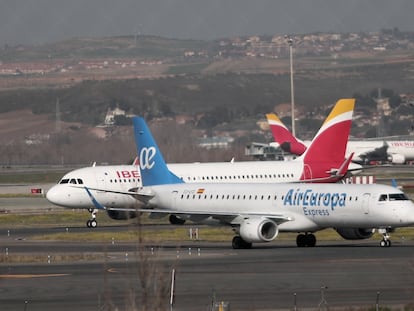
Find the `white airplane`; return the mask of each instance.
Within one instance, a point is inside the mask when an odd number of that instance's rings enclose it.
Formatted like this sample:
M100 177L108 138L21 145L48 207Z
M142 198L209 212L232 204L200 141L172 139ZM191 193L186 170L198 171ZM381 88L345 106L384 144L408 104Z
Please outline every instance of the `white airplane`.
M383 138L385 139L349 140L347 146L346 155L353 153L353 161L357 163L368 164L373 161L390 162L393 164L403 164L414 159L414 140L392 140ZM310 144L312 141L302 141L295 137L281 121L275 113L266 114L275 142L270 144L271 146L278 147L285 151L295 155L302 155Z
M326 121L316 135L313 142L302 156L290 162L270 161L218 162L172 164L168 165L169 170L186 182L224 183L229 182L236 183L305 182L335 182L346 176L351 158L345 159L346 143L349 135L354 105L354 99L341 99L335 106ZM91 212L91 218L87 222L88 227L97 227L96 215L97 210L84 187L89 188L94 198L108 206L118 208L123 207L128 208L135 207L137 203L134 198L121 194L141 186L140 174L136 165L124 165L122 166L95 166L78 169L67 173L60 181L47 192L47 199L52 203L63 207L87 209ZM136 213L107 209L108 215L114 219L127 219L133 217ZM149 152L143 155L141 161L147 162L151 160L153 154ZM169 218L172 223L179 223L183 221L174 215Z
M316 245L316 238L314 232L328 228L334 228L344 239L363 239L371 237L376 228L384 234L379 246L392 246L389 237L389 229L414 225L414 205L401 190L390 186L375 184L336 184L300 183L246 183L242 184L230 183L186 183L169 170L160 151L143 119L139 117L133 117L134 129L138 144L137 148L143 187L137 191L127 193L146 205L138 211L159 214L169 214L189 219L195 222L215 222L232 226L237 235L233 239L232 244L233 248L250 248L253 243L261 243L273 241L280 232L299 232L296 242L299 247L307 246L312 247ZM105 206L106 202L99 201L86 189L97 208L115 210ZM138 209L128 209L133 212Z

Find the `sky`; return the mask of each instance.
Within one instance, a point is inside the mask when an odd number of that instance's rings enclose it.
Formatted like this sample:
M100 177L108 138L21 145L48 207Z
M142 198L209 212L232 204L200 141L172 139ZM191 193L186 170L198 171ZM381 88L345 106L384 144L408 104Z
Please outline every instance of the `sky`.
M160 36L170 38L207 40L250 35L267 35L302 34L316 32L358 32L379 31L385 28L389 29L397 27L402 31L414 31L414 0L231 0L0 0L0 47L5 45L30 44L36 45L78 37L97 37L140 34Z

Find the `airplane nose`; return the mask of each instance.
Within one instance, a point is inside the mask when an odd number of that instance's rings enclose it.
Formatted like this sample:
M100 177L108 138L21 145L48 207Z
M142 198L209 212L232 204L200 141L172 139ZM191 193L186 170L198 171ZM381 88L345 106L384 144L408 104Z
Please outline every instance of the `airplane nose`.
M59 205L59 197L60 197L56 188L56 186L54 186L48 190L46 194L46 198L50 203L54 204Z

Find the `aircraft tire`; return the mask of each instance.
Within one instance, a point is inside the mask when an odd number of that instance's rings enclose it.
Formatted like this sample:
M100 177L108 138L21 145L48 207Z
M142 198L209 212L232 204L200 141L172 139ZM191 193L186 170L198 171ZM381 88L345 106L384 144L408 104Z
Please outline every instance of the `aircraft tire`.
M304 234L299 234L296 239L296 243L298 247L305 247L306 245L306 235Z
M314 234L307 234L309 235L305 235L306 239L306 246L310 247L314 247L316 244L316 238Z
M93 220L90 220L90 228L96 228L97 226L97 221L95 219L91 219Z
M380 247L390 247L391 245L391 241L389 240L381 240L380 243Z
M232 245L233 249L250 249L252 247L252 243L249 243L245 241L239 236L235 236L232 241Z
M89 229L91 226L91 220L87 220L86 224Z
M314 234L300 234L297 236L296 243L298 247L314 247L316 244L316 238Z

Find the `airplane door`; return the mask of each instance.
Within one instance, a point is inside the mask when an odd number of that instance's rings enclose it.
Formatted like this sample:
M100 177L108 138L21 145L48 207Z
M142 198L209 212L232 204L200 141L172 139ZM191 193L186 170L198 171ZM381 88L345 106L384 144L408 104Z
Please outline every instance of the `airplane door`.
M365 215L368 215L369 213L369 209L370 195L369 193L365 193L362 198L362 208Z
M172 209L175 209L177 205L177 201L178 191L174 190L173 192L172 190Z

